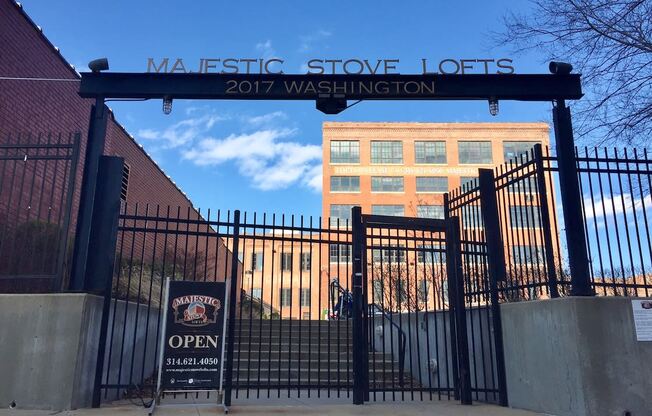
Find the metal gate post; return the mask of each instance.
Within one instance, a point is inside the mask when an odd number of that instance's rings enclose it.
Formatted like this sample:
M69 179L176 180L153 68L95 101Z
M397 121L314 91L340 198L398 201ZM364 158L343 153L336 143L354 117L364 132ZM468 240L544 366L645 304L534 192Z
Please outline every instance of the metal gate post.
M448 297L447 301L449 306L448 311L450 334L450 342L451 354L453 362L452 369L454 399L459 401L459 364L457 348L455 309L454 308L455 303L454 296L453 268L452 263L448 259L453 259L452 254L448 250L450 245L455 243L449 241L448 232L447 228L446 239L446 264L448 288ZM450 215L449 195L447 192L444 196L444 219L449 221Z
M365 388L368 387L368 372L365 374L366 367L365 362L366 357L367 331L363 319L364 298L363 291L363 251L364 227L362 221L361 207L356 206L352 208L352 253L353 257L352 270L352 287L353 306L352 310L353 362L353 404L359 405L364 403L365 395Z
M98 174L99 161L104 149L109 110L104 101L104 97L97 97L95 105L91 109L88 137L84 162L84 167L81 188L81 195L77 218L71 274L69 289L73 291L82 291L86 274L89 251L89 242L91 230L91 226Z
M552 224L550 217L550 211L549 202L547 194L547 186L545 178L545 173L542 148L541 144L534 145L534 155L536 174L538 193L538 201L541 218L541 228L543 235L547 273L548 282L551 298L555 298L559 297L558 281L554 256L553 251Z
M224 405L227 407L231 405L233 369L234 343L235 327L236 298L237 294L238 266L240 215L240 210L234 210L233 237L233 241L231 263L230 287L228 304L229 308L228 314L227 345L226 367L225 374Z
M97 186L90 231L87 274L84 279L85 285L83 289L89 292L100 293L104 296L97 357L93 388L92 407L99 407L101 403L101 381L103 376L106 342L108 330L114 266L120 206L120 197L123 163L123 158L103 156L99 161L98 167Z
M447 218L446 239L446 263L449 286L449 313L454 314L455 318L455 325L454 332L450 335L455 338L457 346L457 358L458 378L457 382L459 398L462 404L468 405L472 404L469 355L464 294L464 283L462 267L461 248L461 241L459 233L460 222L457 216Z
M498 206L493 169L479 169L479 188L481 209L485 232L490 290L492 323L494 344L496 356L496 367L498 380L499 402L500 406L508 406L504 349L500 306L498 296L498 281L505 281L506 275L504 247L501 233Z
M564 99L556 99L553 108L553 116L556 144L560 189L568 251L571 280L571 296L594 296L595 293L591 286L587 247L585 236L581 197L575 153L570 109L566 107Z

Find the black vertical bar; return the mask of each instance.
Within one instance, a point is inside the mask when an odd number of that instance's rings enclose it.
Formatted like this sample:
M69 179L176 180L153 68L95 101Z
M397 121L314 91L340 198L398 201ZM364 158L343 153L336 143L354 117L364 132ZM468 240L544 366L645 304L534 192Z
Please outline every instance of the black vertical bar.
M64 266L66 260L68 249L69 228L73 206L74 191L77 173L77 168L79 157L80 135L78 132L74 137L72 147L72 153L70 161L70 170L68 180L66 200L65 208L61 207L65 211L64 216L64 224L62 228L59 246L59 250L56 268L56 277L54 281L54 285L53 290L58 291L63 289L62 284L63 284ZM120 178L123 175L121 171Z
M95 198L99 161L104 149L109 111L108 107L104 104L104 97L97 97L95 105L91 108L91 113L82 180L80 203L77 218L73 256L73 264L71 278L69 286L70 290L77 291L83 290L85 276L87 268L88 247L90 238L93 204Z
M229 299L228 332L227 337L227 350L224 399L224 403L227 407L231 405L233 366L235 323L236 302L237 290L238 266L239 262L238 258L239 246L240 211L234 210L232 255L231 264L231 277Z
M558 164L560 188L569 258L569 262L571 278L571 296L594 296L595 293L591 286L587 248L585 237L581 197L575 153L570 109L565 104L564 99L557 99L553 109L553 116Z
M363 274L362 254L364 234L364 227L362 221L361 207L356 206L352 208L352 249L353 253L352 276L352 281L353 311L352 309L353 331L353 404L359 405L363 404L365 395L364 389L366 385L365 379L369 376L364 374L365 366L363 361L365 357L364 353L365 349L366 333L363 321L363 295L362 290Z
M98 197L94 202L93 215L90 231L88 265L94 279L85 279L87 284L85 289L102 291L104 296L101 324L92 399L92 407L99 407L101 402L101 383L104 367L106 341L108 330L113 270L114 265L117 236L118 220L120 207L121 174L123 167L123 159L118 157L105 157L100 158L98 165L97 187L96 192Z
M454 216L447 219L446 245L447 247L447 267L449 284L450 302L453 306L451 309L455 315L455 319L456 329L455 333L457 348L457 363L459 378L458 384L459 388L459 397L462 404L468 405L472 404L471 392L471 384L469 368L468 341L466 315L464 300L464 291L462 273L461 245L459 233L459 217Z
M479 182L481 210L485 231L485 235L487 246L487 255L490 289L492 321L493 327L499 394L499 405L508 407L504 350L500 306L498 296L498 281L506 281L504 246L501 236L500 223L493 170L489 169L479 169Z
M551 297L555 298L559 297L558 283L553 248L552 227L550 217L549 203L547 193L547 186L545 178L542 147L540 143L534 146L534 154L538 195L539 210L541 217L541 228L543 235L548 283Z

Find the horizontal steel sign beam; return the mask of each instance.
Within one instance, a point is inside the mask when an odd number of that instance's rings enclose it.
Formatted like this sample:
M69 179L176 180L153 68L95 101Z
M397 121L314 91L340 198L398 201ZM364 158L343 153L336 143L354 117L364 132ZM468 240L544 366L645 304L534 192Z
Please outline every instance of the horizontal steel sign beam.
M381 75L353 75L339 74L329 75L307 74L303 75L275 74L200 74L132 73L82 73L79 95L85 97L152 99L161 98L184 99L288 100L313 100L335 98L354 100L496 100L544 101L558 99L578 99L582 97L580 74L481 74L447 75L442 74L408 75L393 74Z

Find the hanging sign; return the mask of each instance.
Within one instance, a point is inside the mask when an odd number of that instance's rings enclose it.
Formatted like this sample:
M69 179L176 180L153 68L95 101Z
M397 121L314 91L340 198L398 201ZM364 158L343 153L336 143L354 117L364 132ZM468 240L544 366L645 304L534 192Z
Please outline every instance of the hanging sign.
M218 390L220 385L223 345L225 309L225 282L216 282L171 281L169 285L166 310L163 354L160 365L160 390Z

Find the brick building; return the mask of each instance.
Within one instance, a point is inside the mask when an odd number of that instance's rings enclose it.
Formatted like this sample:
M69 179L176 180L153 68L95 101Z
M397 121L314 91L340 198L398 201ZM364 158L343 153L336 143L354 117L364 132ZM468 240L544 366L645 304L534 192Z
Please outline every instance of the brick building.
M66 210L72 212L67 230L69 241L74 230L80 195L90 111L93 101L78 97L80 75L65 59L59 50L47 39L42 30L26 13L20 4L11 0L0 0L0 146L0 213L0 256L6 260L0 263L0 276L27 275L37 279L52 274L55 260L43 260L46 265L42 267L33 266L35 253L18 260L25 252L47 252L58 249L56 242L43 242L43 229L50 230L50 234L60 234L65 224ZM180 212L193 216L198 215L187 197L111 114L107 128L104 154L123 157L125 161L122 194L123 202L132 207L139 203L141 213L148 203L153 213L155 205L181 207ZM75 136L80 137L77 162L57 160L65 153L63 149L51 150L57 145L72 143ZM18 243L10 240L19 234L29 243ZM70 204L66 204L66 195L70 187L73 193ZM63 253L69 263L71 241ZM46 161L41 159L46 152L55 158ZM73 171L75 179L73 188L68 176ZM58 243L64 241L67 237L54 236ZM39 246L31 241L41 242ZM210 247L214 252L218 247Z

